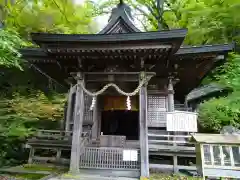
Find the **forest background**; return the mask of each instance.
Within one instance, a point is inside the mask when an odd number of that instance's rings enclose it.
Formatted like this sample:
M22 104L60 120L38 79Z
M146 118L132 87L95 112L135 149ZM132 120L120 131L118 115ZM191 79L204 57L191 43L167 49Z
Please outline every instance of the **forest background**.
M64 104L66 100L67 89L59 84L49 77L44 74L37 71L22 59L18 49L24 46L35 46L31 42L29 34L32 32L79 33L97 33L100 29L95 17L102 17L108 15L113 7L120 1L116 0L104 0L86 1L79 3L68 0L0 0L0 69L0 143L0 166L19 164L23 163L27 158L27 153L23 146L24 141L28 137L38 128L53 129L59 129L63 120ZM188 28L188 34L184 42L185 45L194 45L226 43L236 43L236 47L240 46L240 17L239 13L240 5L240 0L130 0L124 0L132 7L138 26L145 31L151 31L184 28ZM227 96L223 97L210 99L199 106L199 122L204 130L210 132L218 132L224 125L232 125L240 129L240 55L237 53L238 49L236 48L235 53L230 54L227 62L213 71L203 80L202 84L206 84L214 82L225 86L233 90Z

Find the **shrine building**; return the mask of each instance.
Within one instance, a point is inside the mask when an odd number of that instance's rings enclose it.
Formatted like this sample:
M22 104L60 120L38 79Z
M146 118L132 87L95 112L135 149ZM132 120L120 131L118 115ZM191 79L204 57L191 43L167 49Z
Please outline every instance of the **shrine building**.
M65 112L65 125L62 131L42 131L43 135L49 132L64 135L59 138L50 138L46 139L42 138L29 139L28 143L31 147L29 163L42 159L34 155L37 148L43 148L56 149L57 153L56 158L48 161L64 161L62 157L63 151L68 151L69 157L67 161L70 173L79 173L81 170L100 173L107 173L118 176L140 178L149 178L149 157L161 155L173 157L172 164L174 173L178 171L178 157L194 157L194 146L184 146L182 141L188 137L189 133L197 132L197 114L184 105L186 96L194 89L199 86L203 78L214 68L225 61L227 56L233 49L233 44L192 46L184 46L183 41L187 34L187 29L180 29L146 32L142 32L134 25L130 7L121 1L113 10L107 25L98 34L56 34L35 32L31 34L32 40L39 48L26 48L21 50L24 59L60 84L69 88L67 103L67 108ZM180 145L176 144L176 140L181 140Z

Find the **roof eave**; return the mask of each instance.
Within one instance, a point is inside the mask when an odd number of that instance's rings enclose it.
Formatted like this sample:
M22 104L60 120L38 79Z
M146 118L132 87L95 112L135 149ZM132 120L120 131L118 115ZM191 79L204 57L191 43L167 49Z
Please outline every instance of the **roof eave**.
M162 31L142 32L131 33L113 34L61 34L41 33L31 33L32 40L37 43L51 43L55 42L59 43L64 42L82 43L86 42L90 43L99 42L114 42L135 41L156 40L168 40L172 39L179 40L183 41L187 33L187 29L178 29L176 30Z
M232 43L230 44L213 45L207 45L191 47L181 47L176 53L176 55L181 55L194 54L211 53L224 53L229 52L234 50L234 44Z

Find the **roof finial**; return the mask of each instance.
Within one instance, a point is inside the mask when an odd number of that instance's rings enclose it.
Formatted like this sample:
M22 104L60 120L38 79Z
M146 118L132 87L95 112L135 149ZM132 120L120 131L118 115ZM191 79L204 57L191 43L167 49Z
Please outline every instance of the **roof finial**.
M123 4L123 0L120 0L120 3L118 4Z

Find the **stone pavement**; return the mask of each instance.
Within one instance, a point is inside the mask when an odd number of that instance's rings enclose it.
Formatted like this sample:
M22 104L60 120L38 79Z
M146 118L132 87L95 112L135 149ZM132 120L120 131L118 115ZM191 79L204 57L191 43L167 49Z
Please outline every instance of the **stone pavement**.
M65 174L66 175L61 175L57 177L53 177L47 180L138 180L138 178L134 178L118 177L103 176L97 175L83 174L79 175L75 175Z

